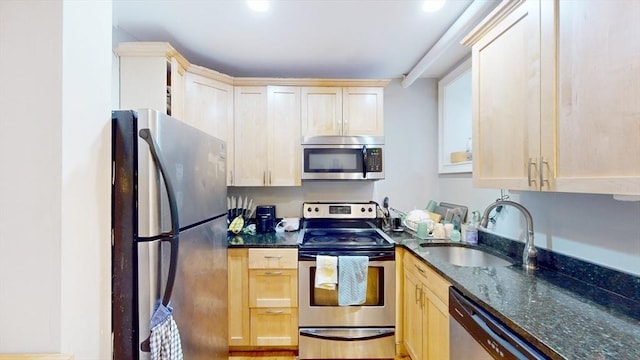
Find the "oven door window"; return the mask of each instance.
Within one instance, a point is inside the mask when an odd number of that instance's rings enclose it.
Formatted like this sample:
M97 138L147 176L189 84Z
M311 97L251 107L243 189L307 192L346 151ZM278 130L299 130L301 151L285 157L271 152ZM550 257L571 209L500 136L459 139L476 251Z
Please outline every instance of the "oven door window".
M364 169L362 148L310 148L304 149L304 173L362 173Z
M365 303L359 306L384 306L384 267L369 266L367 275L366 298ZM309 273L309 294L310 306L314 306L321 307L326 306L331 307L338 306L338 288L340 285L338 283L336 290L328 290L314 287L315 282L316 266L311 266Z

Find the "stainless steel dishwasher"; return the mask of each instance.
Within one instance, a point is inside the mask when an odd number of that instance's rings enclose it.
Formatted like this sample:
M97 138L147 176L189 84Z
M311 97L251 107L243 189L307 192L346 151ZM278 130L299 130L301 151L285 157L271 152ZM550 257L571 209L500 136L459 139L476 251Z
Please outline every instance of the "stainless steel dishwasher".
M550 359L497 320L479 306L463 295L453 287L450 287L449 294L450 332L450 359L454 360L529 359Z

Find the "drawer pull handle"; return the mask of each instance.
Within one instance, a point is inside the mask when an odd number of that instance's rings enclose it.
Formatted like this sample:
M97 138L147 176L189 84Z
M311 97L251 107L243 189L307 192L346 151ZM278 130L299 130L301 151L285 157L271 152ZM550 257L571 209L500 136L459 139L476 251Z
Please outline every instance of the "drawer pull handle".
M266 259L280 259L283 257L281 256L271 256L267 255L263 257Z
M419 271L423 274L425 274L425 270L420 267L419 266L414 264L414 265L418 271Z
M266 313L269 314L281 314L285 312L282 310L267 310Z
M280 271L265 271L264 275L281 275L284 274Z

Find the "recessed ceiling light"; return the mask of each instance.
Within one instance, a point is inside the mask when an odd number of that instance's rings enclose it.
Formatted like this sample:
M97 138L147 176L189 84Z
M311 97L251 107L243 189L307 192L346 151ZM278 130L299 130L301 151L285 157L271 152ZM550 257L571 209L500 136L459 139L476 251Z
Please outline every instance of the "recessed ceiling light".
M441 9L444 5L446 1L447 0L425 0L423 4L422 9L424 12L435 12Z
M247 0L247 4L251 10L259 12L264 12L268 10L269 6L269 2L266 0Z

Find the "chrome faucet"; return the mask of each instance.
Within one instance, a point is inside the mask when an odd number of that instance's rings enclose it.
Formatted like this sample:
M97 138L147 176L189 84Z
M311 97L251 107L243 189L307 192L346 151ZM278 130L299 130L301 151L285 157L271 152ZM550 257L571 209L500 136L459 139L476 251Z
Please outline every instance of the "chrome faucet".
M488 206L485 210L480 223L480 226L486 229L488 222L490 211L499 206L508 205L515 207L524 215L527 226L527 232L524 250L522 257L522 266L527 270L537 270L537 250L534 245L534 234L532 217L529 211L522 205L513 201L505 200L498 200Z

